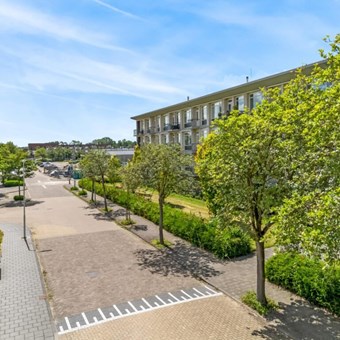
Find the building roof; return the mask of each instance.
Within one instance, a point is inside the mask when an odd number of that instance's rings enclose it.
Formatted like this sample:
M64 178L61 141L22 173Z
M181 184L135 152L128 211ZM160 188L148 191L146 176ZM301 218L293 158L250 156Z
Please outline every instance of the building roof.
M251 81L232 87L216 92L185 101L172 105L131 117L131 119L137 120L150 117L151 116L163 114L182 109L204 104L211 101L219 100L224 97L228 97L236 95L242 93L252 92L265 87L286 83L293 78L292 74L294 74L297 70L302 69L303 73L310 74L312 70L315 65L326 66L326 60L322 60L317 62L272 75L257 80Z

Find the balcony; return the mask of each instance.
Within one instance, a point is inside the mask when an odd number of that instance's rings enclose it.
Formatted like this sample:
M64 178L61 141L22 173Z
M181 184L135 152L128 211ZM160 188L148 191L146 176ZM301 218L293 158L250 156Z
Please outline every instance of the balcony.
M192 121L190 120L186 121L184 124L184 128L188 128L192 126Z
M179 130L180 128L180 124L172 124L171 126L171 130Z
M198 128L199 126L199 120L197 119L192 119L191 124L193 125L190 127L194 128Z

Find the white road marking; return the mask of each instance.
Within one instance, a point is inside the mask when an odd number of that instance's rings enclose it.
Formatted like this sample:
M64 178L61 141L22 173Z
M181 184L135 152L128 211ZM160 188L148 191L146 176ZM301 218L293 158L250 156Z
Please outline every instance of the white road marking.
M155 297L165 305L167 303L161 299L158 295L155 295Z
M194 290L201 296L206 295L202 293L195 288L192 289Z
M82 316L87 326L88 324L89 326L89 322L85 314L86 313L81 313Z
M115 304L113 307L118 313L118 316L114 316L114 314L110 312L110 314L112 319L106 318L100 308L98 308L98 311L103 318L102 320L98 321L96 317L93 316L94 322L89 323L85 313L81 313L86 324L87 325L80 325L79 322L76 322L77 327L71 328L69 320L66 316L65 321L68 329L64 330L63 326L59 326L59 330L61 330L57 333L61 335L89 327L116 319L133 315L146 312L152 311L156 309L167 307L172 305L179 304L196 300L218 296L224 295L221 293L216 292L209 288L210 287L205 286L210 292L201 293L199 290L200 296L193 294L196 297L192 297L183 290L177 293L181 293L187 296L188 298L181 296L182 300L176 298L173 294L168 292L167 294L175 299L177 301L172 301L168 298L169 303L164 302L158 295L153 296L164 304L160 305L155 301L153 306L144 298L140 299L150 308L146 309L144 306L140 306L141 309L139 311L130 301L126 302L132 307L134 311L132 312L125 308L126 314L122 314L122 313ZM198 289L191 288L196 291Z
M98 307L98 311L101 316L104 321L106 318L101 309L99 308Z
M67 325L68 329L72 329L71 328L68 317L65 317L65 321Z
M173 299L174 297L175 301L182 301L180 300L174 296L174 295L169 292L168 291L168 295L170 295Z
M120 316L122 316L123 315L120 310L115 306L117 305L113 305L113 306Z
M148 302L149 301L146 301L143 297L142 300L148 307L153 308Z
M138 311L134 305L129 301L128 300L128 304L132 307L135 312L139 312Z
M192 299L194 298L182 290L180 291L190 299Z

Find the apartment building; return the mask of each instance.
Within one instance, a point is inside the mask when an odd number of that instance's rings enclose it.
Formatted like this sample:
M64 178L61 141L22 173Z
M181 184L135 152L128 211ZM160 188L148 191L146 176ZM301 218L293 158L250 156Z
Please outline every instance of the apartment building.
M160 144L171 144L176 143L180 144L185 153L194 154L198 143L212 131L213 127L213 121L218 118L228 115L232 110L236 109L242 112L246 108L253 109L256 105L262 101L262 96L261 89L273 87L282 87L293 78L297 68L253 81L247 81L243 84L203 96L192 99L187 99L186 101L145 113L132 117L136 122L136 127L134 134L139 145L151 143ZM303 67L303 72L309 74L315 64L310 64ZM324 65L326 61L322 61L317 64Z

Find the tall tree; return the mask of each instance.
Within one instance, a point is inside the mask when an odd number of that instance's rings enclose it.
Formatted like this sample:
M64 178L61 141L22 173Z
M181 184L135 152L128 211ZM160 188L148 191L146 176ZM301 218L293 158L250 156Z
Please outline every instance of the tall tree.
M111 157L105 151L101 150L92 150L84 156L81 162L83 168L89 173L94 176L99 176L102 186L104 195L104 207L105 211L108 211L106 193L105 178L108 174L110 167L110 161Z
M189 187L192 176L192 172L190 172L189 168L193 163L192 157L183 154L179 146L177 145L166 145L162 144L158 145L153 144L149 144L142 147L139 160L137 161L139 172L144 185L154 190L158 193L159 213L160 213L159 224L159 240L161 244L164 244L163 228L163 209L165 200L170 194L182 192L185 188Z
M288 214L300 226L315 230L315 225L310 225L311 219L305 218L309 214L299 215L302 209L292 209L294 205L301 208L303 204L297 205L296 197L303 198L324 211L321 201L336 193L339 186L339 128L340 124L339 79L339 45L340 39L338 35L332 45L332 52L328 57L328 63L326 68L316 67L311 75L305 75L302 69L285 87L282 93L279 88L264 91L264 101L252 111L244 114L234 111L228 119L216 121L216 129L204 142L198 150L197 159L197 170L201 180L204 194L213 213L223 218L230 224L240 224L250 229L256 242L257 254L257 299L266 305L264 266L264 237L274 223L284 226L283 219ZM291 226L285 237L294 237L301 229ZM334 213L334 204L339 204L339 200L333 199L330 207ZM328 224L327 219L318 219L319 224ZM332 232L329 236L335 231L332 224L328 227ZM327 194L322 199L320 193ZM318 198L319 204L313 199Z

